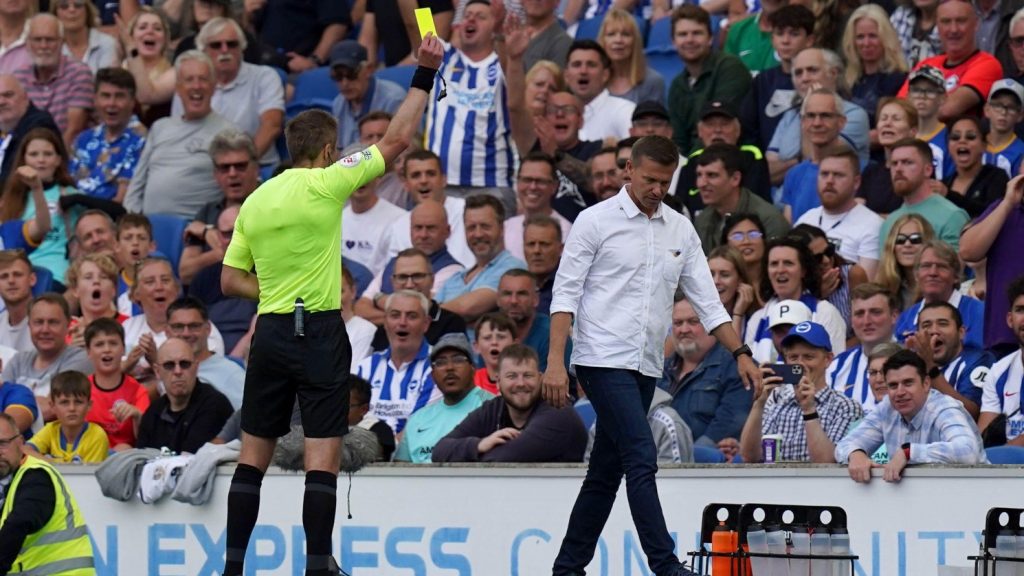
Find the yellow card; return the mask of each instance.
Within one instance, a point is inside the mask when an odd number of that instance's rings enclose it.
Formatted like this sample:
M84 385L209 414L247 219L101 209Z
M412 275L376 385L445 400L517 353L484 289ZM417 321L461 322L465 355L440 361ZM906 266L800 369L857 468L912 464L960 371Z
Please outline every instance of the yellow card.
M430 8L418 8L414 11L421 38L424 38L428 32L432 33L435 37L437 34L434 22Z

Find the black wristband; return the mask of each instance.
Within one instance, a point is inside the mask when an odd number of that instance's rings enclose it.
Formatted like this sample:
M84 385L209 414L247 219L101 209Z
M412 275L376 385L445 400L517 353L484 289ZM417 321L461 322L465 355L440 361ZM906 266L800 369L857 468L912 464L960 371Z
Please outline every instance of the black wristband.
M802 417L804 422L806 422L819 419L819 415L816 411L809 414L803 414Z
M437 71L423 66L418 66L414 74L410 83L410 88L417 88L423 90L429 94L434 84L434 78Z
M931 379L935 379L942 375L943 373L942 369L938 366L934 366L929 370L927 375Z

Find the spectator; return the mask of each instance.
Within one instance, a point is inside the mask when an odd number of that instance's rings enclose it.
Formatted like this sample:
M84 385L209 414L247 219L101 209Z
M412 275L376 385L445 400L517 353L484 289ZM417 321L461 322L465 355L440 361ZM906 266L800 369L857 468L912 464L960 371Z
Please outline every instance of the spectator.
M3 36L0 40L0 74L6 75L11 74L16 70L28 66L31 62L31 58L27 49L27 29L29 16L36 11L35 5L26 0L16 0L5 7L0 15L0 29L4 30ZM9 131L5 127L3 132Z
M491 196L479 195L468 198L464 215L466 239L476 259L474 266L467 270L457 272L442 287L436 298L444 308L461 316L468 321L472 321L484 313L492 310L496 307L498 281L503 273L512 268L525 268L525 263L511 255L504 247L503 234L504 209L500 201Z
M1024 157L1024 143L1014 133L1015 126L1024 118L1022 111L1024 107L1024 86L1009 77L994 83L984 106L984 113L989 122L989 132L987 136L987 152L985 156L985 163L1005 170L1008 178L1017 175L1020 171L1021 162Z
M896 33L885 10L880 5L866 4L854 10L847 20L841 42L843 56L848 64L845 71L845 81L851 92L851 101L865 110L868 114L870 126L876 126L875 113L882 98L895 96L906 79L908 68Z
M10 382L1 382L0 387L0 412L12 419L15 427L23 440L32 437L34 424L38 421L39 411L36 399L31 390L26 386Z
M672 314L672 339L674 350L665 363L664 375L658 385L672 395L671 405L682 418L691 431L695 445L720 450L730 461L738 452L739 444L738 440L752 403L751 392L745 389L731 354L712 336L707 333L689 301L677 295Z
M943 52L917 61L917 68L928 64L941 70L946 80L947 100L938 113L941 120L948 120L962 114L976 113L994 82L1003 77L1001 64L989 53L979 50L976 41L978 18L972 3L962 2L940 2L936 11L938 33ZM908 86L905 82L897 96L904 99L908 91Z
M402 178L405 157L414 145L418 148L422 142L413 140L410 147L401 153L395 161L385 167L385 173L378 179L378 196L400 207L407 209L412 209L416 205L405 188ZM363 146L368 147L382 140L391 122L392 115L382 111L371 111L358 122L359 142Z
M856 151L861 161L866 163L869 154L870 126L866 112L856 104L840 98L837 106L832 106L819 111L832 115L820 118L820 123L804 118L804 101L813 93L832 93L833 97L843 91L842 80L843 63L833 51L809 47L794 58L792 68L793 81L797 96L794 105L783 113L766 149L773 184L781 183L788 170L800 162L801 158L815 158L813 146L820 146L826 135L830 136L835 130L835 125L842 118L846 119L839 128L839 138Z
M698 118L707 102L720 101L737 106L750 87L750 75L740 59L727 52L712 52L712 38L710 16L704 9L693 5L683 5L673 11L672 16L673 43L684 65L684 70L672 81L668 100L673 103L670 109L675 143L684 154L692 150L696 144L695 133Z
M525 224L524 236L525 256L527 268L537 279L538 291L538 303L536 307L538 314L548 316L555 276L564 246L562 231L560 224L552 218L540 215L529 218Z
M129 22L128 33L120 33L126 56L124 67L136 78L137 92L136 96L142 111L140 118L146 127L152 127L155 121L170 114L170 95L166 94L159 98L145 90L149 83L138 82L143 76L153 82L162 77L173 67L167 55L171 41L169 25L162 13L150 6L141 5ZM180 57L183 53L175 55L175 62Z
M764 457L761 439L765 434L780 434L784 437L778 448L777 460L822 463L834 462L835 445L845 435L851 424L863 415L859 403L836 392L827 386L825 378L826 370L833 357L829 334L822 325L811 322L804 322L793 327L782 342L786 363L802 366L803 374L797 385L780 385L782 377L774 374L769 366L764 368L763 390L754 400L740 438L740 453L745 462L762 462Z
M916 69L922 61L937 55L943 51L939 33L937 10L940 0L920 0L911 4L897 6L890 16L890 20L897 34L905 59L910 67Z
M85 348L84 334L91 323L101 318L109 318L121 323L129 317L119 313L116 304L119 270L118 266L110 256L98 253L84 255L78 258L68 270L68 290L74 294L79 307L80 316L71 317L67 338L69 345Z
M635 104L631 101L611 95L606 86L611 76L612 61L600 44L592 40L576 40L571 46L567 59L564 74L566 84L584 105L583 120L583 127L580 131L580 139L587 140L623 139L627 137Z
M726 144L739 147L741 162L742 186L767 201L771 201L771 189L768 166L763 154L757 146L749 144L740 144L741 127L736 113L731 105L720 101L707 102L697 123L697 140L695 144L698 148L691 153L681 165L678 179L673 190L675 196L695 215L705 208L696 184L696 161L706 148L715 144Z
M991 366L996 358L988 351L966 347L965 337L966 331L960 311L950 303L940 301L925 304L918 314L917 333L907 338L907 346L916 352L924 361L931 384L934 389L961 402L974 420L978 417L985 383L988 379Z
M0 131L5 134L6 150L16 151L20 148L26 135L37 128L47 129L59 135L60 133L49 112L39 109L33 104L21 83L13 76L7 73L0 75ZM10 176L21 162L16 163L15 155L5 153L0 164L0 182L10 182ZM2 69L4 58L14 53L11 47L0 56L0 69Z
M988 131L980 119L972 116L963 116L952 121L949 130L948 154L952 158L954 169L942 180L948 191L945 195L947 200L966 211L973 217L977 217L993 202L998 199L1009 179L1005 170L984 161Z
M430 324L425 335L428 344L435 345L445 334L466 332L466 324L462 317L441 307L436 300L431 299L431 289L433 278L429 257L419 250L413 248L404 250L397 256L392 267L391 284L393 291L410 290L420 293L429 300L429 310ZM385 327L376 328L371 347L373 351L383 351L388 347L389 341ZM386 295L382 295L381 302L386 301Z
M665 78L659 73L648 66L644 53L644 41L633 15L622 9L613 7L605 14L598 36L598 40L612 61L610 78L607 85L611 95L629 100L637 104L648 101L664 102L665 96Z
M378 182L374 180L355 191L350 197L342 213L342 254L348 258L362 264L375 276L382 273L388 262L388 252L390 239L387 234L392 224L402 218L406 211L385 200L379 198L376 191Z
M884 156L882 160L872 160L864 168L857 194L866 207L877 214L889 214L901 206L901 198L894 193L890 165L893 146L904 139L917 137L918 119L916 109L908 100L886 97L879 103L878 121L875 131L877 141L882 150ZM939 163L937 159L945 156L944 151L942 156L933 156L933 177L938 173ZM929 144L933 152L935 147ZM932 179L932 186L936 185Z
M434 462L582 462L587 442L587 433L579 417L571 406L555 409L542 398L537 354L531 349L517 343L504 349L499 361L499 396L488 401L472 412L433 448Z
M815 17L809 8L798 4L787 4L773 11L770 15L766 12L753 17L770 38L771 48L767 53L772 63L760 71L753 80L750 92L744 99L739 113L744 136L761 150L766 150L770 141L783 114L795 104L796 92L792 77L792 61L802 51L814 45L814 33ZM742 26L742 22L730 27L729 37L742 32L735 26ZM732 39L727 39L726 50L735 54L740 54L730 49ZM752 71L747 55L740 55ZM780 1L771 0L773 4Z
M736 212L725 218L722 227L721 244L735 248L741 255L745 268L746 276L751 284L755 289L755 296L761 280L763 259L765 252L767 241L765 226L756 214L748 212Z
M1016 339L1018 349L1002 358L992 366L984 387L978 426L982 433L1001 415L1005 415L1005 437L1008 445L1024 446L1024 415L1021 411L1022 382L1024 382L1024 357L1022 353L1024 349L1024 277L1018 277L1009 284L1006 292L1009 305L1006 317L1006 323Z
M508 346L517 342L517 328L514 322L502 312L489 312L479 318L474 327L475 337L473 348L483 364L482 368L477 369L474 376L474 382L476 386L492 394L498 394L498 366L501 353Z
M774 206L745 188L741 187L743 175L740 170L740 151L735 146L724 144L714 144L706 149L696 159L696 183L703 203L706 207L695 219L694 224L706 254L719 245L726 217L734 213L751 213L757 215L766 228L769 237L781 236L789 230L789 224Z
M544 60L556 62L565 62L573 39L568 35L560 22L556 13L561 4L556 0L541 0L536 2L528 2L520 4L526 27L530 37L529 44L524 55L524 70L529 70L538 62ZM501 30L503 22L499 22L497 29Z
M346 5L327 2L310 5L294 0L271 0L267 2L245 4L245 17L263 44L272 50L285 56L287 70L294 74L323 65L328 61L330 48L345 37L351 25L351 19Z
M343 40L331 48L330 57L331 76L337 85L339 94L333 101L332 112L338 123L338 135L337 146L340 151L359 141L358 123L372 111L383 111L391 114L395 113L405 96L406 90L395 82L374 78L374 67L368 63L368 52L357 40Z
M434 383L428 356L429 346L425 338L430 321L428 299L419 292L408 290L398 290L387 297L385 327L388 339L388 348L382 352L376 352L358 365L356 375L370 382L373 391L370 410L373 415L386 422L398 435L402 432L409 416L441 396Z
M499 310L512 320L516 327L514 335L515 341L533 349L544 360L539 360L539 367L542 372L546 370L550 328L550 316L538 314L536 309L539 299L536 276L524 269L512 269L502 274L498 287L497 305ZM565 362L568 364L568 354Z
M907 99L916 109L918 118L917 137L929 143L933 154L936 179L941 181L954 170L952 159L947 146L947 126L939 121L939 111L946 100L945 81L942 71L932 66L922 66L909 75Z
M32 64L18 69L13 73L25 89L34 104L50 113L62 135L65 146L70 148L79 134L87 127L93 103L93 82L91 70L85 63L65 57L61 50L63 39L63 27L55 15L44 13L31 17L28 26L28 47Z
M958 246L960 231L968 220L967 213L942 196L936 193L930 182L934 171L930 147L925 143L916 139L908 138L894 143L890 161L890 167L894 193L903 199L903 205L888 215L880 230L879 237L887 237L894 222L902 215L908 213L919 213L932 224L938 238L956 248ZM955 123L951 135L951 142L957 142L961 138Z
M998 33L997 46L994 54L1000 62L1003 68L1005 76L1020 79L1024 74L1024 12L1017 8L1016 3L1012 3L1008 6L1001 6L1003 14Z
M185 231L185 246L180 257L178 273L183 283L190 285L208 267L219 280L221 263L233 229L234 220L241 205L260 184L259 167L254 143L248 135L236 129L227 129L215 135L210 143L209 154L214 170L214 180L222 193L221 197L206 204L194 216ZM224 213L233 208L232 214Z
M761 363L784 362L785 358L783 352L782 341L789 333L790 329L798 324L811 321L812 317L812 310L800 300L782 300L761 308L766 311L767 331L756 342L753 352L753 356L756 361Z
M1004 196L997 202L993 202L983 214L967 225L961 236L960 257L967 261L987 260L985 279L988 293L993 296L986 298L984 324L984 348L992 350L998 357L1011 352L1018 346L1017 338L1005 321L1010 310L1007 301L1002 298L1012 281L1024 273L1024 261L1020 257L1020 246L1024 245L1024 189L1021 178L1016 177L1005 186Z
M173 59L186 51L197 48L196 39L197 34L205 24L214 18L219 17L228 18L233 16L233 6L228 0L194 0L186 7L187 11L183 17L177 33L177 40L174 48ZM255 64L260 64L262 59L261 46L257 38L247 30L243 30L246 40L246 47L243 53L243 61Z
M820 160L817 181L817 190L820 206L807 211L797 220L796 225L815 225L827 235L829 243L840 257L863 268L869 278L873 277L878 267L879 245L878 231L883 221L880 217L855 199L856 190L861 186L860 163L855 153L846 149L827 151Z
M936 302L948 302L959 310L965 330L965 347L981 349L983 340L984 304L980 301L959 291L960 277L962 267L956 250L941 241L935 240L924 244L915 261L914 269L917 280L917 290L922 298L901 314L896 326L896 336L899 343L904 343L910 335L914 334L919 321L918 316L924 305Z
M753 349L762 349L764 345L759 343L770 339L769 311L773 305L784 300L799 300L812 312L811 320L824 327L830 338L829 352L839 353L845 350L847 328L839 311L829 302L819 299L821 286L820 259L816 259L803 238L794 236L771 239L767 244L762 266L764 273L760 280L759 293L765 306L751 316L746 329L745 342ZM765 362L775 354L764 355L755 353L755 359Z
M738 56L755 77L787 61L779 51L774 36L783 34L786 27L782 26L776 15L788 6L787 0L767 0L761 2L761 10L730 25L724 48L725 52ZM809 14L812 28L807 30L807 35L811 35L813 28L813 14Z
M372 432L376 435L380 449L378 461L389 462L395 450L395 435L390 426L373 415L370 410L370 404L372 393L370 385L366 380L350 373L348 380L350 395L348 418L348 424L349 428L359 427Z
M96 424L106 431L111 449L117 451L134 448L142 415L150 405L149 392L136 380L122 370L121 360L125 353L124 330L118 322L110 319L100 319L90 325L85 334L86 349L89 359L95 367L95 372L90 378L92 385L91 395L92 405L86 417L88 421Z
M233 412L229 400L212 386L197 377L199 362L195 359L192 346L178 338L170 338L160 346L156 362L156 370L166 392L152 403L141 418L136 447L141 448L167 448L176 453L195 453L206 443L213 439Z
M112 217L105 211L98 209L88 209L81 214L75 224L73 237L78 255L97 253L103 253L113 257L116 250L116 227Z
M877 399L873 393L869 374L871 353L877 347L894 339L894 329L898 314L895 297L883 287L877 284L865 283L850 291L850 295L852 311L851 318L853 333L859 344L835 356L826 372L826 384L832 389L859 403L865 412L869 413L875 408Z
M431 463L431 454L437 442L446 436L472 412L495 396L473 384L474 371L469 343L464 334L449 334L442 338L431 350L431 366L435 384L442 394L441 401L435 402L412 414L395 454L395 460L416 463Z
M889 388L888 403L884 402L835 446L835 461L849 464L849 475L856 482L868 483L871 478L871 468L875 467L869 455L883 445L891 448L889 462L885 465L884 478L887 482L898 482L906 465L928 463L951 464L984 464L988 463L978 430L973 420L961 404L933 389L923 360L911 351L902 351L887 360L883 368L885 380Z
M200 301L192 297L187 297L176 300L168 308L167 337L182 340L192 347L195 361L199 364L198 377L203 381L211 385L228 399L234 411L240 409L245 381L245 370L235 362L225 357L223 353L214 353L209 347L211 324L206 306Z
M792 233L803 237L814 258L819 262L819 274L821 278L820 297L838 309L847 329L846 335L847 339L852 338L850 294L858 285L868 282L868 276L865 270L857 264L849 262L837 254L835 245L830 243L824 231L818 227L808 224L801 224L793 229Z
M413 14L396 0L371 0L365 3L365 10L359 32L358 41L366 48L372 69L379 67L378 54L384 54L383 65L387 67L414 64L416 59L416 51L421 40ZM421 7L430 7L438 37L446 41L450 41L454 14L453 2L449 0L438 0L432 2L427 6L425 2Z
M32 430L40 429L43 423L55 419L49 397L51 379L61 372L73 370L88 374L92 374L93 368L83 349L66 345L66 338L70 316L66 301L56 293L47 293L33 299L29 307L29 330L34 349L17 353L12 360L3 364L2 382L20 384L29 388L35 396L40 411Z
M135 79L126 71L120 68L103 68L97 72L93 107L100 121L97 125L82 132L75 140L69 170L77 182L77 187L83 194L119 203L123 201L145 143L147 132L133 112L135 101ZM89 0L62 0L67 4Z
M589 163L590 185L592 193L598 201L603 201L616 195L621 189L623 184L621 171L618 167L616 161L616 149L611 147L605 147L592 156Z
M437 101L430 99L426 116L426 147L441 158L440 172L447 175L447 183L454 189L449 192L459 197L482 192L501 198L509 211L515 206L512 185L515 169L513 144L506 103L508 87L494 48L495 18L487 1L472 0L466 3L464 20L458 30L459 47L447 47L444 61L437 75L447 81L448 90L461 96Z
M214 65L203 52L193 51L180 55L175 66L176 90L184 105L184 116L164 119L153 126L123 204L128 210L150 214L173 214L190 219L205 204L217 199L218 192L207 150L211 140L224 129L234 127L229 121L212 110L211 101L214 91Z
M559 223L562 237L568 236L572 224L553 209L551 203L558 184L557 171L554 160L542 152L534 152L521 159L517 179L517 194L521 213L504 221L504 244L511 255L520 259L525 258L524 241L524 233L527 220L535 216L548 216Z
M354 372L362 360L372 353L371 344L378 327L368 320L356 314L354 304L357 289L354 277L348 269L343 264L342 273L341 313L352 351L350 372Z
M131 299L131 290L137 279L137 265L145 258L157 250L152 238L152 225L145 215L133 213L128 213L118 218L115 253L116 265L122 271L115 275L115 283L117 287L117 309L127 317L139 314L141 310Z
M26 446L26 453L61 463L99 463L106 459L110 447L107 435L103 428L89 423L86 417L91 408L91 385L89 380L82 372L66 371L55 375L51 383L50 402L57 419L47 424L33 436Z
M33 346L30 335L28 317L28 311L32 298L32 289L36 283L36 276L24 250L0 250L0 294L5 308L0 314L0 346L4 347L2 359L4 364L10 360L14 352L29 351Z
M732 315L733 328L739 336L743 337L749 316L760 307L756 292L747 274L742 255L734 247L722 245L709 252L708 259L708 265L722 304Z
M882 247L879 270L875 280L897 298L897 310L903 311L913 304L917 293L917 281L914 266L925 242L931 242L935 237L934 230L929 222L920 214L908 213L897 218L893 223Z

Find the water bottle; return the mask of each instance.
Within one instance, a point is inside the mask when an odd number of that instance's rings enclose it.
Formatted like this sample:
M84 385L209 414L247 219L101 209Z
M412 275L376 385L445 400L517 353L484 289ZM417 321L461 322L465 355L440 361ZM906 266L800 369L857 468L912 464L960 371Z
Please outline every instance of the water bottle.
M827 528L823 526L816 526L810 537L810 547L812 555L827 556L831 554L831 539ZM831 565L830 560L824 559L815 559L810 562L810 576L831 576Z
M794 555L809 555L811 551L810 534L806 525L797 524L793 526L791 532L792 548L791 553ZM789 564L789 572L790 576L809 576L809 559L803 558L791 558Z
M848 531L843 527L837 527L832 530L830 539L831 543L831 554L835 556L849 556L851 552L849 536ZM850 576L851 562L849 559L835 559L831 561L832 567L832 576Z
M780 557L775 558L769 558L770 576L788 576L789 568L787 553L786 538L785 533L778 524L770 524L766 526L766 531L769 553Z
M737 550L737 533L726 526L724 522L720 522L712 534L712 552L717 553L735 553ZM712 556L712 576L735 576L737 571L733 567L736 563L736 559L731 557L723 556Z
M997 560L995 564L995 576L1015 576L1016 572L1016 563L1012 562L1002 562L998 560L1006 558L1016 558L1016 537L1013 530L1007 529L1001 529L997 535L996 540L996 552Z
M769 552L766 530L761 524L755 523L749 526L746 535L748 550L751 553L756 553L765 554ZM772 576L769 559L764 557L751 557L752 576Z

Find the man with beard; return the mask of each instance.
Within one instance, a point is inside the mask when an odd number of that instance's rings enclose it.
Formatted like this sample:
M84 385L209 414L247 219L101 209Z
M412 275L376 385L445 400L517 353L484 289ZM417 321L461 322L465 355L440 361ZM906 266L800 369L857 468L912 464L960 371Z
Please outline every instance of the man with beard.
M925 363L931 387L961 402L975 420L979 415L983 389L989 378L989 371L996 359L989 351L972 348L965 348L964 341L966 330L959 310L949 302L939 301L925 304L918 315L917 334L908 338L908 348L915 350Z
M442 397L440 402L434 402L411 415L395 453L395 460L416 463L429 463L434 446L469 414L495 395L474 385L474 370L469 342L464 334L447 334L432 349L430 359L434 382Z
M839 148L825 152L818 165L817 192L821 206L808 210L796 221L796 225L805 224L815 226L825 232L830 244L835 247L836 253L848 262L859 264L867 273L870 279L878 268L879 244L878 231L883 221L880 217L855 199L856 192L860 185L860 162L855 153L847 148Z
M531 349L520 344L511 344L503 350L499 359L498 397L488 401L471 413L453 430L436 444L433 451L433 462L582 462L587 443L587 431L573 407L554 408L543 399L541 393L541 381L537 354Z
M524 249L528 270L537 278L538 292L537 314L548 316L555 276L564 245L560 224L554 219L540 215L532 217L527 220L524 235Z
M878 345L893 341L894 328L898 312L895 298L882 286L870 283L864 283L859 285L851 291L851 322L854 334L860 343L857 347L849 348L835 357L826 372L826 384L832 389L860 403L866 413L875 407L876 400L871 391L869 375L869 367L871 352Z
M969 218L966 212L932 190L931 180L934 169L931 148L927 143L915 138L906 138L895 143L891 152L890 165L894 193L903 199L903 205L888 216L883 223L879 233L879 239L887 238L892 224L903 214L912 213L919 214L930 222L938 238L957 249L960 233Z
M5 485L6 499L0 519L0 573L7 574L16 566L18 573L58 574L77 573L93 573L93 552L84 519L72 494L58 471L45 460L24 454L24 440L10 415L0 413L0 485Z
M590 184L594 195L599 202L614 196L622 188L622 172L617 163L617 150L613 147L604 147L591 158L589 164Z

